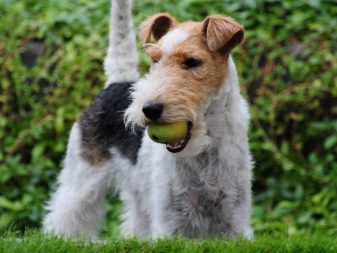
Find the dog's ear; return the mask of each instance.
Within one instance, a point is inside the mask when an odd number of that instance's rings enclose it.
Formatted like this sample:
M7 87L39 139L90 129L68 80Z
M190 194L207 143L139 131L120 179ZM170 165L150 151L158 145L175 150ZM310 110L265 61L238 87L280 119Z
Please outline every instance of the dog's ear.
M177 22L174 17L167 13L160 13L150 17L143 22L140 27L140 37L143 44L145 44L149 42L151 38L151 34L156 41L157 41L163 36L171 29L175 27L177 24Z
M202 31L206 37L208 46L210 50L215 51L219 50L226 53L230 52L230 51L244 40L244 27L237 23L231 18L218 15L213 15L208 17L204 20L203 25Z

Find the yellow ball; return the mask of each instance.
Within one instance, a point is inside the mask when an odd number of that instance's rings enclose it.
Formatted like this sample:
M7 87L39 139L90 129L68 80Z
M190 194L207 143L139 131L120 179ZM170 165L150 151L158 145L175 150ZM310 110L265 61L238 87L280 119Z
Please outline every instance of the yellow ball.
M169 143L173 143L181 140L187 135L188 131L188 122L184 121L177 121L179 122L167 123L152 123L148 125L147 131L150 138L155 142L166 144Z

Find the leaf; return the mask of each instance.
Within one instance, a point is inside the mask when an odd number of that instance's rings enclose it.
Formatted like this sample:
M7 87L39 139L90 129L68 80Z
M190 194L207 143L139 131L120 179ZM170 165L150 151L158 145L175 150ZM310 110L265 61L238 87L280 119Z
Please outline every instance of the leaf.
M336 146L337 142L337 133L334 135L332 135L327 138L324 143L324 148L328 150L335 146Z

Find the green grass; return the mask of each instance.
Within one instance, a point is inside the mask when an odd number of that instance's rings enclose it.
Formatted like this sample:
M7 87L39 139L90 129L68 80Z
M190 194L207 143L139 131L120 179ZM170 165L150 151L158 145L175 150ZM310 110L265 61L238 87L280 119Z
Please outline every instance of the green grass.
M244 239L228 240L197 240L175 239L167 239L151 241L152 240L143 241L135 239L110 239L103 242L105 243L94 243L82 240L64 240L54 237L46 237L35 231L29 231L22 237L17 233L8 233L1 237L0 242L0 252L3 253L25 253L46 252L50 253L55 252L74 252L78 253L85 252L133 252L137 253L146 252L148 253L153 252L177 252L181 253L216 252L262 252L311 252L315 253L324 252L337 252L337 240L324 234L306 235L300 235L288 237L284 235L283 236L267 235L257 237L254 241L249 241Z

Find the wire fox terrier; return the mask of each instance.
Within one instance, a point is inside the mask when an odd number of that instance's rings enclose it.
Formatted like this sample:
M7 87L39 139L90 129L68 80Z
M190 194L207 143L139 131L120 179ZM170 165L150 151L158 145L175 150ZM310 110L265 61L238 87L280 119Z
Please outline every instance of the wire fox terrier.
M236 69L230 51L244 40L244 28L230 18L218 15L209 16L204 21L179 23L168 13L159 13L145 20L140 27L140 37L146 53L152 60L152 65L145 77L139 80L137 68L138 60L134 33L132 27L130 0L112 0L109 47L105 61L105 70L107 77L107 85L72 127L63 170L58 179L58 187L47 207L48 212L43 223L44 231L66 236L81 236L94 238L104 215L103 207L106 193L111 190L117 191L123 204L121 218L123 236L146 238L178 236L194 238L244 236L250 239L253 234L250 224L252 165L247 136L249 116L247 104L240 94ZM150 122L172 122L189 121L189 131L182 140L164 145L152 141L144 130Z

